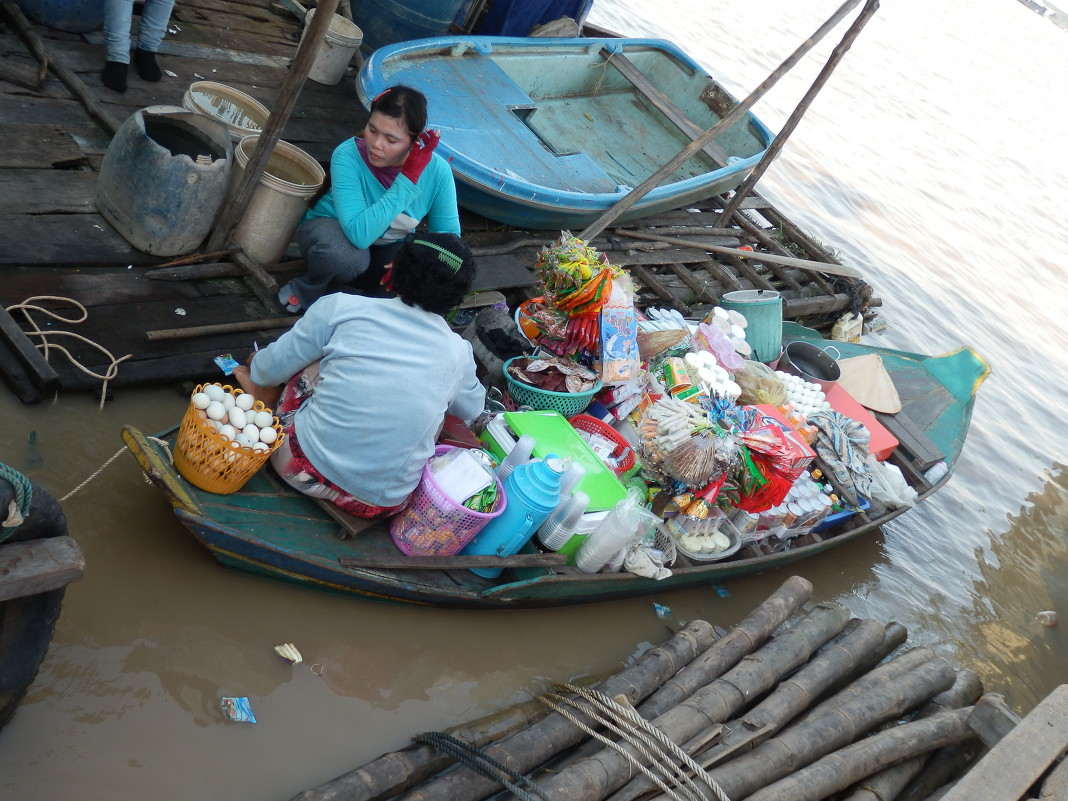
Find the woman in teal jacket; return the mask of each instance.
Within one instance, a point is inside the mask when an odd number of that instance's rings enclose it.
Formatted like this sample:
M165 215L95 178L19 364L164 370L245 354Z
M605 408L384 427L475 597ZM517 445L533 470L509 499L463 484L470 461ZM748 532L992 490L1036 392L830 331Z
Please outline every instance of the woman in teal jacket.
M374 98L363 138L352 138L338 145L331 158L330 188L307 214L297 233L297 241L306 263L307 273L279 289L279 299L291 313L301 312L325 294L347 287L368 292L376 289L399 242L426 217L429 232L459 235L460 229L454 180L447 162L433 151L439 140L438 132L425 130L427 117L426 98L421 92L405 86L393 86Z

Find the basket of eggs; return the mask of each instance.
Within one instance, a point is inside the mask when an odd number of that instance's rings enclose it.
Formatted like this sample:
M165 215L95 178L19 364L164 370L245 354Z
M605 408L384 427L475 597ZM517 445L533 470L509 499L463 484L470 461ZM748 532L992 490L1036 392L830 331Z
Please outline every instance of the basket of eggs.
M203 490L218 494L229 494L237 491L261 468L283 439L282 427L272 411L251 395L233 387L216 383L198 385L192 395L180 427L173 454L175 467L186 480Z

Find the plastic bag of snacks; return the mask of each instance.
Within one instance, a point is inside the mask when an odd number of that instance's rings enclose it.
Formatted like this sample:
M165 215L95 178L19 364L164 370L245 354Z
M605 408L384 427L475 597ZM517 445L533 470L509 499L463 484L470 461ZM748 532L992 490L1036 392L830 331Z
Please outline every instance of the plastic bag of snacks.
M600 312L601 379L605 386L622 384L637 378L640 362L637 339L637 326L633 302L633 284L626 275L612 282L611 294Z
M782 382L772 368L760 362L746 360L744 367L733 375L734 380L742 391L736 403L748 405L761 405L765 404L777 407L783 405L786 400L786 390Z

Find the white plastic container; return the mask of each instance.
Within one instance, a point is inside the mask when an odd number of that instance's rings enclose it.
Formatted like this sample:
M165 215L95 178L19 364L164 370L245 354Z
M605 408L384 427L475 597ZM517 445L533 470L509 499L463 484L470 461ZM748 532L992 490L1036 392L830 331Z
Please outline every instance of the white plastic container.
M310 204L325 179L325 171L315 159L292 144L279 140L269 158L245 213L233 232L232 241L242 248L251 259L262 264L278 262L283 258L287 247ZM254 153L259 139L259 134L243 138L235 149L235 157L239 170L234 171L235 176L243 172Z
M350 62L363 41L363 33L361 29L342 15L333 14L328 28L316 54L315 59L308 74L309 79L325 85L336 85L341 81ZM302 34L302 41L311 24L316 9L309 9L304 20L305 28Z
M624 499L611 510L595 531L591 533L578 549L575 556L575 565L584 573L595 573L600 571L616 553L642 536L625 509L629 499Z
M535 443L534 437L528 435L523 435L506 454L499 464L496 470L496 477L503 482L517 465L527 463L530 459Z
M589 497L583 491L577 491L560 504L538 530L537 537L541 545L548 550L557 551L565 545L575 533L581 519L585 513L589 503Z

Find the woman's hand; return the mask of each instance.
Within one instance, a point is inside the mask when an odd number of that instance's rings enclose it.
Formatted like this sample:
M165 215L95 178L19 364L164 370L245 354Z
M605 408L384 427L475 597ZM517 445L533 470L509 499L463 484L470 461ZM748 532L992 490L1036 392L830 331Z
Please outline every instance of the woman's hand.
M413 183L417 183L421 174L431 159L434 150L440 141L440 132L432 130L428 130L423 132L413 144L401 167L401 174L408 178Z
M247 364L233 368L232 375L237 381L242 390L261 402L272 411L277 403L283 389L283 384L275 387L264 387L253 382L251 378L250 367L254 354L247 359Z

